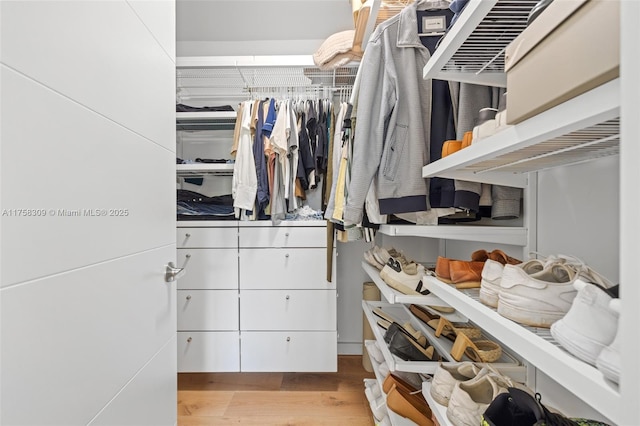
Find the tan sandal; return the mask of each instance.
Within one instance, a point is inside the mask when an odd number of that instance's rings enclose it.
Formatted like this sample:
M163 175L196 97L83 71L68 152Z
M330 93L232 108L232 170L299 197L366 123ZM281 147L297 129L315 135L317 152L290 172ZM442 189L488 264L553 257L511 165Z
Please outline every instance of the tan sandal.
M453 323L442 316L438 321L438 323L435 329L435 336L439 337L442 335L452 341L455 341L459 333L464 334L472 339L480 338L482 334L481 330L477 327L463 323Z
M502 356L502 349L497 343L489 340L473 340L463 333L458 333L458 334L450 352L453 358L457 361L461 361L463 355L467 355L473 362L483 362L488 363L497 361Z

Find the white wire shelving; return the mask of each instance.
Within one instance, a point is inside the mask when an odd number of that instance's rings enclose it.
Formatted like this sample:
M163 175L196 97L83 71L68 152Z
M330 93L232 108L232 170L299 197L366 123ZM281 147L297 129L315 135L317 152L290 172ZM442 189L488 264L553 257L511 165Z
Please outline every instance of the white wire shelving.
M499 340L509 343L509 348L516 353L526 356L527 361L546 374L556 380L571 392L592 406L597 407L607 418L616 419L620 409L620 394L617 386L605 380L600 372L594 367L576 358L565 350L552 338L549 329L523 326L502 316L494 309L479 302L478 289L459 290L432 277L424 277L423 281L429 290L457 309L471 321Z
M492 226L476 225L472 224L468 225L398 225L386 224L380 226L378 232L385 235L394 236L413 236L417 237L469 241L473 241L521 246L527 246L527 228L519 226Z
M506 76L504 72L504 53L506 46L526 28L529 13L539 0L510 1L506 0L470 0L454 24L444 37L436 50L425 66L423 72L423 79L440 79L502 87L506 87Z
M491 136L473 143L468 147L423 167L423 177L427 178L435 176L519 187L527 187L527 172L538 171L554 167L576 164L619 153L620 79L615 79L515 125L508 126Z

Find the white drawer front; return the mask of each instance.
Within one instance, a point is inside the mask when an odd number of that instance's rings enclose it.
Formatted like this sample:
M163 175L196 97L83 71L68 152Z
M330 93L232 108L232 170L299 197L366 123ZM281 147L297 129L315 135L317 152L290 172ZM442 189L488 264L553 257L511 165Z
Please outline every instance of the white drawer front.
M327 240L326 235L326 227L254 227L242 228L239 229L239 243L240 247L261 247L265 248L282 247L326 247Z
M208 330L227 331L238 330L239 303L237 290L179 290L177 293L177 328L181 331L204 331Z
M239 337L239 332L177 332L178 340L177 344L178 352L178 372L236 372L240 371Z
M291 248L287 249L240 249L240 289L336 289L335 280L331 282L326 281L326 250L321 248Z
M241 290L241 303L240 326L241 330L304 330L327 331L336 330L336 290Z
M242 332L242 364L241 369L245 372L337 372L337 332Z
M222 227L220 228L177 228L177 238L176 243L178 248L233 248L238 246L238 230L234 227Z
M177 289L238 289L238 256L237 249L177 249L177 265L180 267L185 267L186 273L177 281Z

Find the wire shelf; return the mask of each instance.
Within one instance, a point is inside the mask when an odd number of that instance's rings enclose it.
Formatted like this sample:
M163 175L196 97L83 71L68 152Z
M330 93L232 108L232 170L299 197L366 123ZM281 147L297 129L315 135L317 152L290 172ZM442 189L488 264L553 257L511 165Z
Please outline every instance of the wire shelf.
M177 68L176 75L177 97L182 100L191 99L244 99L252 97L284 97L309 98L329 97L336 91L348 97L355 81L357 67L341 67L334 70L322 70L318 68L303 66L273 67L230 67L186 68Z
M534 145L467 166L464 170L479 173L494 171L522 173L537 170L541 170L562 165L573 164L619 154L619 129L620 121L618 117L607 121L554 138Z
M529 14L532 8L537 4L539 0L505 1L499 0L451 57L442 70L447 71L457 71L474 72L491 71L504 72L504 50L526 27Z

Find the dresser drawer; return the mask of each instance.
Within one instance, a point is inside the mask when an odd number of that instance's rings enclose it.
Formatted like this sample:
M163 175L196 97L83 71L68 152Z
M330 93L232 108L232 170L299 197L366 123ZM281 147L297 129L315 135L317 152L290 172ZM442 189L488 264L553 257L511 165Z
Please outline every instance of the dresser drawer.
M237 249L199 249L187 248L177 250L177 266L184 267L187 273L177 280L177 289L238 289L238 256Z
M236 372L240 371L239 332L177 332L178 368L178 372Z
M239 229L239 247L271 248L278 247L326 247L327 240L326 233L326 227L244 227Z
M207 330L226 331L237 331L239 327L238 321L239 309L238 290L177 290L177 328L181 331L203 331Z
M241 290L241 301L240 326L241 330L261 331L268 330L310 330L319 331L336 330L336 290Z
M335 289L335 280L331 282L326 281L326 250L322 248L290 248L286 249L240 249L240 289Z
M234 227L222 227L220 228L177 228L177 238L176 243L178 248L233 248L238 246L238 229Z
M337 372L337 332L246 332L242 331L241 335L242 339L242 347L241 351L243 372Z

